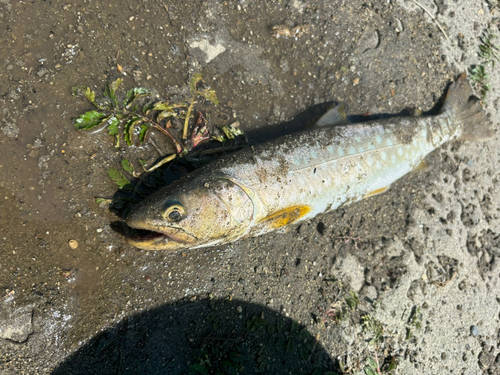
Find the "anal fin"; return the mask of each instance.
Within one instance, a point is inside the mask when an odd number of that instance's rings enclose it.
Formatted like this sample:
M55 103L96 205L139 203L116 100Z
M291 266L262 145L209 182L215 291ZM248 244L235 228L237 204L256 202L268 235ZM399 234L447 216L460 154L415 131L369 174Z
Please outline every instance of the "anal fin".
M429 170L430 168L430 166L428 162L427 163L425 159L423 159L413 168L412 172L424 172Z
M390 185L389 186L383 187L370 192L365 194L363 197L363 199L383 193L389 189Z

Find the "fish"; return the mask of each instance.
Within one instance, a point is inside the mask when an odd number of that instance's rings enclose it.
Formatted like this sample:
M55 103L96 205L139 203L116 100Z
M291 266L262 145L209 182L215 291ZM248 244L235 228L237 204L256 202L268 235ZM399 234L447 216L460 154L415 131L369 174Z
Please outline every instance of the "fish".
M397 117L369 121L365 123L349 124L344 104L339 104L325 114L313 127L260 144L221 158L204 167L189 174L151 195L134 207L125 219L125 224L136 232L126 239L129 244L143 250L170 250L191 249L228 244L243 238L257 236L277 230L358 201L387 191L391 184L412 171L418 170L427 155L447 142L455 140L482 141L492 137L493 131L479 101L475 98L464 73L449 87L443 106L437 116Z

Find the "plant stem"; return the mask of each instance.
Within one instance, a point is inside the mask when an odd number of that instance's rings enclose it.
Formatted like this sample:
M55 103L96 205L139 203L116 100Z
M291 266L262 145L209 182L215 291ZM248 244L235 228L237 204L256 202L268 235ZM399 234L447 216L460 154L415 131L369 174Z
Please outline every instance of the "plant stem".
M149 172L153 171L163 165L173 160L177 157L177 154L171 154L171 155L163 159L159 162L148 169L144 168L145 172Z
M174 144L175 147L177 152L179 154L183 152L183 148L168 131L160 126L159 124L155 123L148 119L148 122L151 123L153 128L157 129L169 137Z
M190 105L189 105L185 120L182 137L183 140L186 140L188 131L189 121L193 107L195 103L195 100L197 95L195 94L192 98Z
M448 36L444 30L433 15L428 11L425 7L415 0L412 0L413 2L421 8L434 20L437 25L448 41L450 41L449 40Z

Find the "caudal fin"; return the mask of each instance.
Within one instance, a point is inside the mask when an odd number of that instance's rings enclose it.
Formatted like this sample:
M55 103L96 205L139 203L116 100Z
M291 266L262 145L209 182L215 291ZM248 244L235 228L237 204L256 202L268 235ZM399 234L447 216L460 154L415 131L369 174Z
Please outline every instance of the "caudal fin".
M450 87L443 106L440 112L449 112L453 114L453 121L458 123L462 130L459 140L480 141L489 139L493 134L490 122L487 118L478 100L473 94L472 90L466 79L466 73L462 73L459 77Z

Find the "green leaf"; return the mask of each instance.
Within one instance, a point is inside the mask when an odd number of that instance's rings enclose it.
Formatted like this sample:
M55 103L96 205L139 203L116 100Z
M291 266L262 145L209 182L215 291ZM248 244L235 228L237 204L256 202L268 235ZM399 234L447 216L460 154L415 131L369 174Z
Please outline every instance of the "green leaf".
M110 135L118 135L119 127L120 122L118 118L114 116L110 116L112 117L106 120L109 122L108 133Z
M75 121L75 126L78 130L89 129L90 129L102 123L102 120L106 118L106 114L100 112L93 110L95 111L90 111L86 112L78 117Z
M100 203L111 203L112 201L112 199L102 198L97 197L93 199L95 200L95 202L99 204Z
M409 340L413 337L413 333L411 329L412 328L406 327L406 333L405 340Z
M132 145L133 141L133 137L134 127L143 121L141 117L134 116L131 120L129 120L125 126L124 133L124 137L126 142L128 146Z
M97 107L99 107L96 102L95 99L95 92L93 91L88 87L87 87L84 94L87 99L93 104Z
M136 95L135 89L130 89L132 90L128 90L126 94L125 100L123 104L124 106L128 106L134 99L135 101Z
M190 84L191 94L194 95L196 91L196 85L203 80L203 74L201 73L195 73L192 78L190 82Z
M177 117L177 113L176 112L162 111L157 116L157 117L156 121L159 122L164 119L166 118L173 117Z
M123 159L121 162L121 165L124 170L132 174L134 174L135 170L133 166L127 159Z
M147 134L148 129L152 126L151 125L150 123L143 123L142 122L140 131L139 136L139 138L141 143L145 142Z
M147 161L142 159L137 160L139 161L139 163L143 166L147 165Z
M119 171L115 168L111 168L108 170L108 174L110 177L120 189L125 190L131 190L132 187L130 183L126 177Z
M393 357L391 360L389 367L387 369L388 372L396 369L397 367L397 363L396 358Z
M368 360L368 364L373 370L377 370L378 366L376 361L372 358L369 358Z
M148 96L152 94L152 90L145 88L137 87L127 91L126 96L124 103L124 106L128 109L135 100L141 97L143 97Z
M239 129L239 128L231 126L224 126L220 128L224 133L227 139L233 139L237 136L243 135L245 133ZM224 139L224 137L222 137L222 140L221 143ZM218 137L217 140L219 140Z
M118 104L116 93L117 90L120 86L123 81L122 77L117 79L117 80L108 84L107 93L109 96L111 100L112 104L114 108L117 108Z
M153 110L162 111L173 111L174 107L172 104L165 102L164 102L161 101L154 104Z
M370 366L365 366L363 369L363 370L366 375L377 375L375 371L374 372Z
M220 104L219 103L219 99L218 101L215 90L205 88L201 90L198 93L207 100L211 102L216 105Z
M351 310L352 311L354 311L359 303L359 299L357 295L354 291L350 291L348 295L345 296L345 301Z

